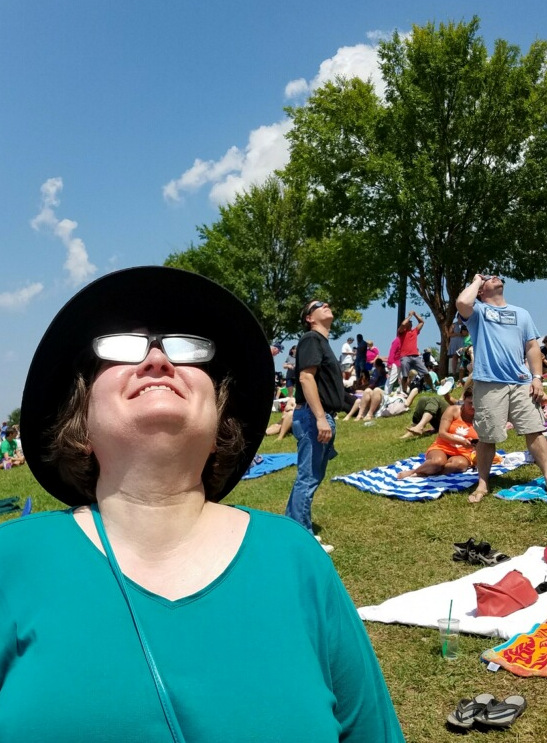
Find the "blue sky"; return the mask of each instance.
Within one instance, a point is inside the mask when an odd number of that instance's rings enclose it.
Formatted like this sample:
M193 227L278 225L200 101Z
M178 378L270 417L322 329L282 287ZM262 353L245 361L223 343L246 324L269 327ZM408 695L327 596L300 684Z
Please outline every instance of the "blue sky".
M371 3L355 0L260 3L255 0L189 2L185 0L54 0L48 3L31 0L5 0L0 11L0 137L2 156L0 179L2 266L0 273L0 310L5 330L1 347L0 417L19 406L28 365L38 341L55 313L80 286L114 269L143 264L161 264L170 252L186 248L196 237L196 225L215 221L219 203L226 203L238 190L260 180L286 160L284 105L303 103L306 93L336 74L377 76L375 47L379 34L410 30L413 23L481 18L481 32L489 47L498 36L527 49L536 37L547 37L547 7L543 0L478 0ZM386 353L395 329L395 312L376 305L366 310L360 330ZM529 308L542 335L547 329L544 310L547 282L519 286L508 283L508 300ZM439 340L432 318L423 330L423 347ZM343 338L333 344L338 352Z

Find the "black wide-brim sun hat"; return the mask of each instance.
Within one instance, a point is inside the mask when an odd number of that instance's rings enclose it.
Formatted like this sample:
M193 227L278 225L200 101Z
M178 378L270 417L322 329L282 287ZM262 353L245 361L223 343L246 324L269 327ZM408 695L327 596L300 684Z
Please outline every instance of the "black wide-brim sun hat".
M33 357L24 389L21 410L21 429L22 445L26 460L37 481L54 497L71 506L87 503L87 499L62 480L56 467L47 461L53 426L72 389L77 371L77 360L90 350L94 337L119 332L131 332L144 326L151 332L192 334L211 339L216 345L215 357L205 368L217 383L230 376L229 407L242 424L245 448L226 484L215 500L220 500L232 490L246 472L263 438L270 414L274 390L274 369L270 346L259 323L249 309L227 289L200 275L178 269L158 266L144 266L110 273L89 284L66 303L48 327Z

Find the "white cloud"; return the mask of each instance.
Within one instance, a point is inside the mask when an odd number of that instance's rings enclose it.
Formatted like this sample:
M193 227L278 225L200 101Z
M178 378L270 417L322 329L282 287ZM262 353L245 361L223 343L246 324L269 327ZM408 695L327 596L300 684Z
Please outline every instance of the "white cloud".
M334 56L323 61L320 65L318 73L311 81L307 82L302 78L289 82L285 89L285 97L290 98L300 98L311 93L317 88L339 76L347 78L357 77L366 81L371 80L379 96L383 96L384 86L378 63L378 44L359 44L354 46L339 48ZM373 41L380 38L381 31L375 31L366 35Z
M309 85L305 78L298 78L298 79L290 81L287 85L285 89L285 97L289 99L294 98L299 98L304 96L309 93Z
M97 269L89 260L88 254L83 239L72 236L78 225L77 222L66 218L59 221L53 208L60 205L59 195L63 188L63 180L59 177L48 179L41 187L42 202L39 214L31 220L30 225L37 231L47 230L60 239L67 251L67 256L64 266L68 273L70 282L74 286L83 283L95 273Z
M288 118L279 122L259 127L250 133L248 143L244 149L233 146L218 160L208 160L196 159L191 167L182 173L180 177L172 180L163 187L163 197L168 202L181 202L185 192L191 192L206 186L210 186L209 197L215 204L230 202L237 194L255 184L260 185L275 169L281 169L287 164L289 156L288 143L285 136L293 124ZM348 78L355 77L371 81L378 95L383 97L384 87L378 63L378 40L391 35L380 31L372 31L367 34L370 44L360 44L350 47L341 47L334 56L322 62L315 77L309 81L301 78L290 81L285 88L285 96L289 99L303 99L317 88L339 76Z
M262 126L250 133L248 144L243 151L233 145L218 161L204 161L197 158L193 165L177 179L172 181L162 188L165 201L181 201L183 192L195 190L207 184L211 184L210 199L216 204L229 202L240 192L255 184L261 185L274 170L284 167L288 160L288 143L285 137L291 126L290 120L286 119L280 122L267 126Z
M0 293L0 308L13 311L23 310L29 302L36 296L42 292L43 288L43 284L37 282L28 285L19 290L12 292L6 292Z

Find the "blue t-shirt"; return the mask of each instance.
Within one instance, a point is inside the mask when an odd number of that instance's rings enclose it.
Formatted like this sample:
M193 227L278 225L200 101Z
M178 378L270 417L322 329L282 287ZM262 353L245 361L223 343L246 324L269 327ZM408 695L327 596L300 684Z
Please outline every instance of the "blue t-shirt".
M473 312L469 318L463 318L473 340L474 358L473 379L478 381L513 384L526 384L531 382L531 373L525 363L525 347L527 342L538 338L539 334L529 314L525 309L508 304L500 307L476 300L474 305Z

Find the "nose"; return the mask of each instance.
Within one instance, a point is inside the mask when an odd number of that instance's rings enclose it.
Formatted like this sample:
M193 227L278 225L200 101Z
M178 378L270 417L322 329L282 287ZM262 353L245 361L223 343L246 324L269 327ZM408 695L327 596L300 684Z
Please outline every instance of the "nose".
M137 372L138 374L151 373L156 373L171 376L174 374L174 366L160 347L159 342L153 342L145 359L138 365Z

